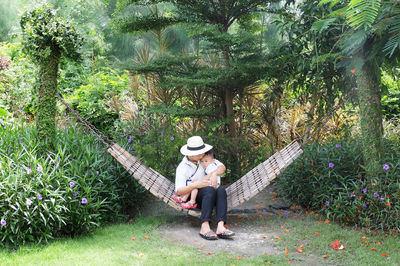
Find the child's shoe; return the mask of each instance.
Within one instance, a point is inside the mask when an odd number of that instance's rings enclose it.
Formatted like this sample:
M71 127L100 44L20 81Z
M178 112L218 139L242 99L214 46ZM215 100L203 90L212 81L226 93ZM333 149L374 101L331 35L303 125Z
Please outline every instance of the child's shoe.
M184 203L186 201L184 201L182 196L174 195L172 197L173 200L180 204Z
M197 203L193 203L189 201L190 202L182 203L181 202L181 207L185 209L192 209L197 207Z

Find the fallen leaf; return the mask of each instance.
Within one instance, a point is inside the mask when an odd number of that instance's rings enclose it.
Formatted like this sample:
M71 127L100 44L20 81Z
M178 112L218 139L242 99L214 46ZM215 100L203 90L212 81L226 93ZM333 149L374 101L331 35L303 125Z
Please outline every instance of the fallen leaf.
M378 249L374 248L370 248L370 250L376 251Z
M317 235L320 233L316 231L314 234Z
M193 240L194 242L198 242L198 240Z
M134 237L132 237L131 240L136 240L136 238Z
M350 72L354 74L356 71L356 69L351 69Z
M385 253L383 253L380 255L388 257L389 255Z
M330 221L331 220L327 219L326 218L325 223L329 223Z
M135 220L133 219L129 219L129 222L133 222Z
M269 227L264 227L264 229L269 229Z
M264 255L268 255L268 253L266 252L264 252Z
M266 236L261 237L264 239L265 239L268 237Z
M238 223L234 223L234 226L238 226Z
M273 238L277 239L280 239L280 236L276 236Z
M228 228L228 225L226 224L223 226L226 228Z
M304 250L300 247L296 250L300 253L304 252L302 251Z
M325 258L325 259L329 257L329 255L324 255L321 257Z
M207 255L211 255L212 253L213 252L208 252Z
M285 247L285 252L288 253L288 249L286 248Z
M236 256L236 260L241 260L241 256L237 257Z
M139 257L143 257L144 255L144 253L139 253L138 255Z
M286 229L285 232L289 232L289 229Z
M379 240L377 243L377 244L381 245L382 244Z
M367 237L365 236L360 237L363 239L367 239Z
M149 236L145 235L144 237L145 239L149 239Z
M205 247L205 244L201 244L199 248L201 249Z
M299 217L297 216L293 216L293 218L297 219Z
M283 227L285 226L280 226L281 229L285 228Z
M299 247L301 248L305 246L303 245L302 243Z

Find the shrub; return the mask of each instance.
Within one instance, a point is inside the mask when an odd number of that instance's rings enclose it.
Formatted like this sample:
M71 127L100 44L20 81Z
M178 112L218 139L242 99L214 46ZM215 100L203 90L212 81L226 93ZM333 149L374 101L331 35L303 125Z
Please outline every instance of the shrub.
M382 165L382 169L378 176L367 179L364 173L363 165L366 163L362 161L361 152L362 148L361 143L358 139L349 139L328 143L323 145L316 143L306 146L303 156L298 159L284 172L277 179L277 191L295 203L300 205L309 210L317 211L329 218L345 224L362 226L374 229L393 230L398 230L400 226L400 220L398 216L400 211L400 166L400 153L399 144L385 139L385 153Z
M1 222L0 229L1 245L16 246L29 241L42 242L60 236L73 236L92 231L101 224L118 220L124 217L123 211L135 204L137 209L145 194L138 185L115 161L111 156L104 157L104 147L100 146L94 138L77 130L66 130L58 133L58 139L57 152L41 157L37 155L37 132L31 128L16 128L2 128L0 132L1 139L0 146L0 218Z

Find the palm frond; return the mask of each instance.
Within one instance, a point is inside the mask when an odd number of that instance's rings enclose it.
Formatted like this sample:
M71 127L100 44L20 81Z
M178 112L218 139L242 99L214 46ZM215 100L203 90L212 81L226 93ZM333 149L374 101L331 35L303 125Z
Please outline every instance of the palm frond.
M330 8L334 7L337 4L342 2L342 0L321 0L319 3L320 6L325 4L329 4L330 2Z
M381 8L381 0L351 0L348 6L346 17L349 19L348 22L350 26L357 30L361 27L365 30L371 29L375 20L378 15Z
M383 49L383 53L384 51L388 57L391 57L397 48L400 48L400 11L398 8L396 11L397 14L390 19L390 28L389 32L391 36L390 36Z

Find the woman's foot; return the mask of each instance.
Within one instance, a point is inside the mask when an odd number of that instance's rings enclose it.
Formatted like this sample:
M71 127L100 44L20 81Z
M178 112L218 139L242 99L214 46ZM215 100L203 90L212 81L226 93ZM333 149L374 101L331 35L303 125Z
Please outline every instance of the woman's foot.
M208 223L207 221L202 223L200 233L199 233L201 237L207 240L217 240L218 238L216 234L210 229L209 222Z
M216 234L219 238L225 239L229 239L233 237L235 234L234 232L225 228L223 221L218 222L218 223Z

